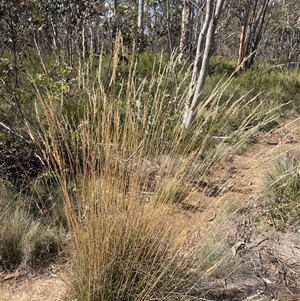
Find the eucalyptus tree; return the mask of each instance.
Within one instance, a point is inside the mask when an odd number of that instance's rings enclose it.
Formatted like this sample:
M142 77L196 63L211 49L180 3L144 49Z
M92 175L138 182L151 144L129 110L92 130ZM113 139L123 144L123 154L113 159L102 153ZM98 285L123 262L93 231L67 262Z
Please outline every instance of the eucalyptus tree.
M268 59L269 58L280 64L288 64L291 66L299 66L300 62L299 60L300 54L300 17L299 13L300 9L300 2L297 0L278 0L272 2L272 13L269 24L267 33L263 42L263 46Z
M205 19L200 32L198 36L196 55L193 65L192 77L190 87L190 96L187 100L184 111L182 125L186 128L190 126L196 115L198 107L201 101L201 94L206 80L210 57L211 57L211 51L213 44L214 36L225 0L206 0L205 11Z
M179 48L179 57L180 61L184 61L185 59L186 54L187 50L187 36L189 31L190 19L190 7L191 9L190 1L188 0L184 0L183 2L182 9L182 13L181 30L181 34Z
M254 63L255 57L259 47L262 37L264 28L266 24L266 16L271 0L242 0L234 4L238 5L237 10L240 16L241 27L239 43L239 50L236 71L245 70L249 69Z
M145 0L145 17L144 21L145 29L145 38L149 47L154 51L163 51L168 53L172 53L178 48L180 37L181 20L182 6L182 0L168 0L164 1L154 0Z
M191 36L191 32L193 24L193 6L190 0L185 0L183 1L182 10L181 33L179 47L179 58L181 62L184 62L191 54L191 47L190 47L192 43Z
M141 31L142 32L143 32L144 26L144 0L139 0L138 5L138 27Z

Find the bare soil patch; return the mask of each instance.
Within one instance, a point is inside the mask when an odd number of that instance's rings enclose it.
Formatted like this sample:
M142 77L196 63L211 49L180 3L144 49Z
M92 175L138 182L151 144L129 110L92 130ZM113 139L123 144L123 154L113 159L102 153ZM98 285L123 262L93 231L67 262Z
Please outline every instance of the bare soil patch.
M67 285L63 278L64 272L59 271L55 273L51 270L55 270L57 269L52 267L40 274L32 274L19 272L17 271L13 273L7 274L2 271L0 273L0 301L10 301L12 300L17 301L59 301L63 300L64 295L67 290Z

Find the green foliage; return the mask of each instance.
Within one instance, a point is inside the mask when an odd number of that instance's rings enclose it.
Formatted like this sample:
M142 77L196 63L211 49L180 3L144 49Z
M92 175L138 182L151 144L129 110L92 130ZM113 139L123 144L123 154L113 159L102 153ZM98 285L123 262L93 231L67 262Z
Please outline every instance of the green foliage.
M232 76L231 72L234 66L233 62L223 58L213 58L212 61L211 73L207 81L203 94L203 98L208 97L212 92L215 86L227 81L230 76L232 78L224 91L220 99L221 104L231 105L240 98L240 109L236 110L233 116L230 116L231 119L230 126L226 129L230 132L235 129L239 128L239 125L250 116L254 117L249 125L253 127L264 122L264 130L270 130L276 123L275 119L280 116L293 114L299 107L299 100L296 91L299 91L300 83L300 79L297 70L261 65L247 71L236 74ZM274 117L271 121L266 123L270 116Z
M62 225L61 218L59 223L57 217L60 212L58 209L59 202L53 200L50 205L48 200L48 208L44 208L46 203L39 203L40 197L37 192L34 193L28 189L27 195L20 193L18 187L14 186L9 181L2 181L0 188L1 193L0 202L0 265L6 269L13 269L18 268L22 269L33 268L39 268L60 254L65 246L65 231ZM36 186L31 188L37 190Z
M144 51L139 55L138 60L138 65L137 69L139 73L143 78L146 77L151 77L153 73L157 74L165 68L168 63L169 59L166 55L153 52L149 51Z
M235 70L235 64L236 62L231 59L224 57L212 56L210 60L210 66L208 72L209 75L214 77L219 76L229 75L233 73Z
M257 68L259 69L254 69L240 75L238 77L235 84L243 90L241 91L248 91L252 90L252 94L253 93L257 94L262 92L262 97L271 101L274 103L283 104L291 103L291 108L298 104L297 103L298 100L295 92L299 91L300 83L299 79L296 75L294 70L286 69L282 70L278 68L263 69Z
M254 67L246 72L242 72L235 75L228 88L223 95L225 99L232 95L234 92L233 99L240 97L247 94L249 99L257 95L257 101L267 100L275 105L278 104L290 104L290 107L298 106L298 102L297 91L299 91L300 85L300 78L297 70L284 67L267 64L261 64ZM214 57L212 60L211 73L206 87L204 88L207 94L221 79L225 77L225 79L233 73L234 69L234 63L226 58L218 58Z

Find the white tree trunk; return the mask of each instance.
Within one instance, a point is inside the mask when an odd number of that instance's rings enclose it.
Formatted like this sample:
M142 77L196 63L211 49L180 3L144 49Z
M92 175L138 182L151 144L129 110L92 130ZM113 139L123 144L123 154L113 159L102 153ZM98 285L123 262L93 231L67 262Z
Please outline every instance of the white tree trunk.
M207 33L210 22L212 18L213 6L213 1L209 0L206 5L206 11L204 23L198 37L197 47L196 51L196 55L193 68L192 78L192 82L194 85L196 81L200 70L203 57L203 53L205 42L206 36L207 38Z
M209 64L210 54L214 36L215 31L221 12L225 0L207 0L206 5L206 16L204 24L198 38L197 51L193 71L191 84L190 88L191 94L186 103L183 116L183 127L188 128L191 124L195 117L197 112L197 109L201 101L200 96L204 86L207 75L207 72Z
M189 27L188 29L189 25L190 7L189 0L185 0L183 1L182 12L181 29L181 33L179 47L179 60L180 62L184 62L186 58L187 46L188 40L187 42Z
M144 0L139 0L138 7L138 27L140 31L141 34L143 34L144 28Z

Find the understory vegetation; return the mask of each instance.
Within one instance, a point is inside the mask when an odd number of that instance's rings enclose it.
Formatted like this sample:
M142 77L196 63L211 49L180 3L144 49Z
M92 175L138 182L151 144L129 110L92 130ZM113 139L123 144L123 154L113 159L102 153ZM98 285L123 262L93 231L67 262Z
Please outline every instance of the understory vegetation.
M285 68L268 67L259 64L249 72L232 75L234 65L224 59L214 58L196 120L189 129L181 126L185 101L189 95L190 70L172 57L146 52L138 58L132 55L128 64L119 63L118 45L113 55L76 57L77 65L70 69L67 61L58 61L56 57L39 55L38 51L28 54L18 75L19 85L15 85L10 74L13 70L2 64L11 64L9 54L4 55L1 62L0 143L1 176L0 185L0 265L6 269L34 269L60 256L70 263L70 299L79 301L114 300L198 300L211 288L202 287L203 278L210 276L224 278L236 270L243 257L235 256L222 231L225 221L239 209L229 210L224 197L216 195L214 204L204 204L203 214L194 215L185 220L175 218L178 211L188 199L200 198L208 174L213 174L215 165L230 161L230 155L251 149L253 134L260 130L268 131L275 127L279 118L295 114L299 106L298 92L300 84L299 70ZM299 153L287 153L270 172L268 186L274 216L284 220L285 225L299 220ZM209 226L206 221L217 207L220 213ZM232 183L226 182L221 185L224 192Z
M269 207L274 216L278 219L278 229L284 229L290 226L299 225L300 210L299 199L300 178L299 169L299 151L294 149L290 150L284 150L275 161L273 167L268 171L267 178L267 186L269 193L270 202Z

